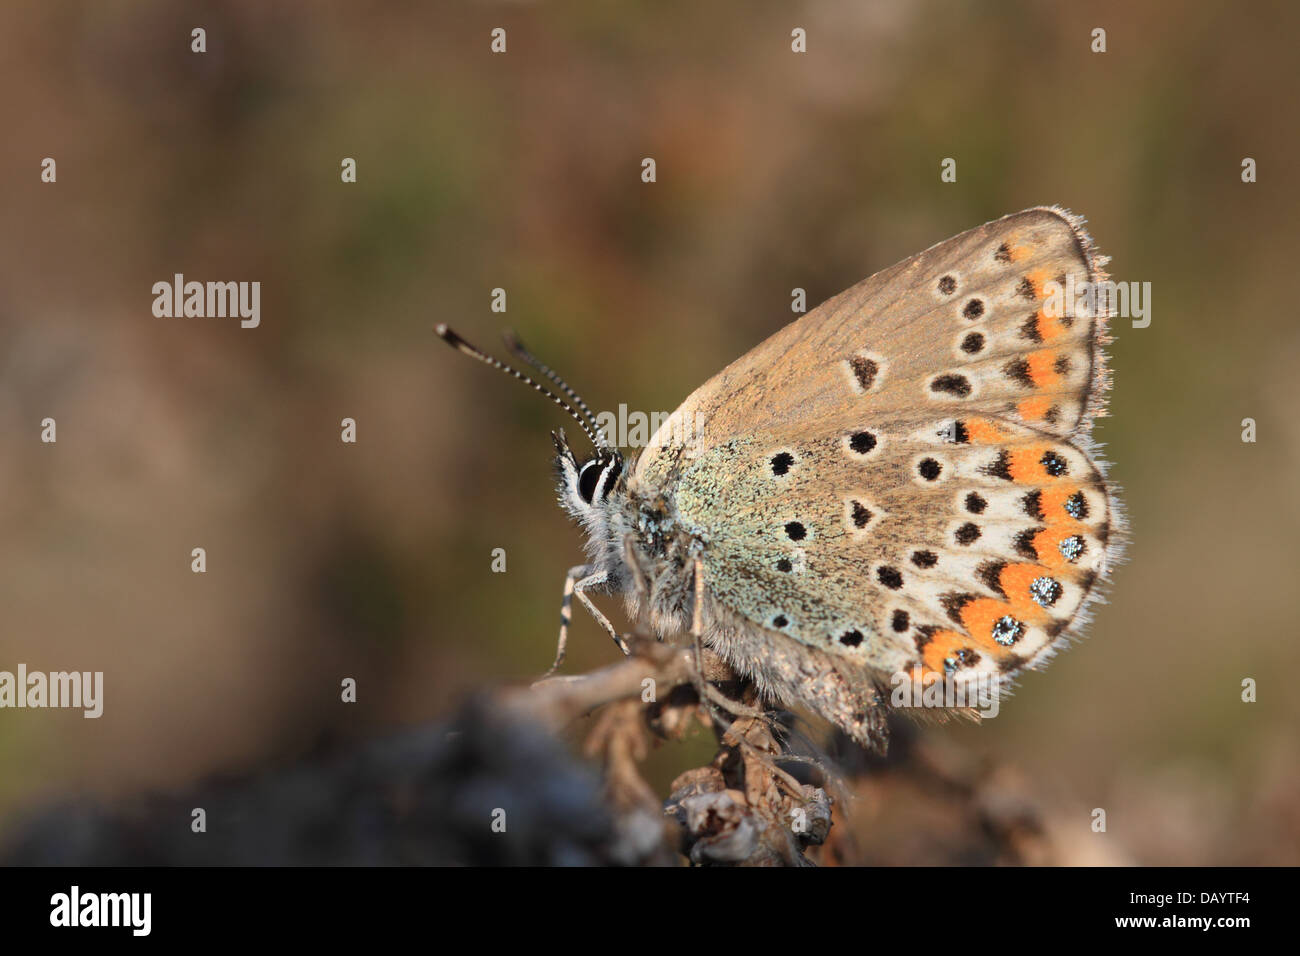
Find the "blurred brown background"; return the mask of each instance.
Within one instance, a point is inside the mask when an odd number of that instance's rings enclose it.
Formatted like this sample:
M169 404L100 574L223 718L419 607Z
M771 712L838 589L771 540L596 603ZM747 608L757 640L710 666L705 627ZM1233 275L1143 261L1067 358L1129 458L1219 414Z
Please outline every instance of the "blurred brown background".
M560 4L21 2L0 8L3 219L0 240L0 669L105 671L105 713L0 711L0 825L62 793L112 798L296 757L327 739L356 740L441 715L474 686L535 676L550 662L563 572L581 558L579 536L554 505L548 432L562 417L525 389L451 354L430 332L442 320L491 349L507 324L599 407L669 412L701 381L789 320L790 289L806 287L810 305L947 236L1032 204L1059 203L1085 215L1116 280L1152 282L1152 326L1115 325L1113 414L1098 427L1132 515L1133 545L1086 640L1036 676L985 726L923 729L965 760L996 762L1047 807L1072 862L1300 863L1300 697L1285 683L1296 662L1300 431L1295 412L1300 333L1286 289L1299 257L1295 54L1300 10L1291 5L824 2ZM154 318L151 285L180 271L190 279L262 282L262 327L243 331L235 320ZM917 850L874 857L921 861L944 825L894 792L864 800L862 839ZM574 672L613 660L608 638L578 613L569 665ZM713 750L708 739L660 749L649 770L660 786ZM359 704L339 704L341 677L359 679ZM339 442L341 418L358 420L358 444ZM1089 832L1091 808L1108 810L1108 834ZM38 441L43 417L58 420L58 444ZM358 184L340 183L342 158L358 160ZM958 183L939 182L942 158L957 158ZM508 53L490 53L489 31L507 29ZM489 311L492 288L508 290L508 314ZM1259 702L1240 702L1242 678L1259 680ZM58 184L38 180L45 156L58 160ZM207 548L208 573L191 573L190 550ZM207 29L207 54L189 52L193 27ZM808 30L808 53L790 52L792 28ZM1245 156L1258 160L1259 183L1240 182ZM1090 52L1092 28L1106 28L1108 53ZM644 156L657 159L658 183L640 182ZM1258 444L1239 440L1246 416L1258 420ZM508 573L489 572L495 547L507 549Z

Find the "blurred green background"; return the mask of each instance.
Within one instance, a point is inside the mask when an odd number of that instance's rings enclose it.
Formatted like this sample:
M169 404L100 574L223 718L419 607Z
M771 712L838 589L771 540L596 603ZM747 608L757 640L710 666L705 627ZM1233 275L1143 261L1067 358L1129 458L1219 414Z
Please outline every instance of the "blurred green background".
M1139 331L1117 322L1111 416L1098 426L1131 514L1132 545L1087 639L1036 676L986 725L924 729L960 752L1011 767L1051 809L1071 862L1300 863L1300 697L1284 683L1295 670L1300 549L1300 422L1295 415L1300 330L1285 290L1299 258L1294 5L818 2L560 4L19 2L0 8L3 219L0 241L0 668L104 670L105 716L95 721L67 711L0 711L0 825L60 794L112 798L296 757L329 740L354 740L444 714L473 687L537 676L551 660L563 572L581 558L579 535L554 505L548 433L563 418L528 391L450 353L430 331L441 320L498 353L497 331L508 325L600 408L669 411L711 374L790 320L790 289L806 288L810 305L952 234L1034 204L1057 203L1084 214L1116 280L1152 282L1153 323ZM196 280L260 280L263 323L153 317L151 285L179 271ZM613 660L611 642L578 613L568 667L573 673ZM709 739L658 750L649 768L657 785L709 756ZM338 703L340 677L359 679L359 703ZM1108 809L1106 838L1088 832L1092 807ZM358 420L358 444L339 442L341 418ZM38 441L43 417L58 420L58 444ZM208 573L190 573L190 550L207 548ZM45 156L58 160L58 184L38 180ZM1258 160L1259 183L1241 183L1242 158ZM507 54L489 52L492 28L507 29ZM340 183L342 158L357 159L358 183ZM942 158L957 159L958 183L940 183ZM508 573L490 573L491 549L507 550ZM207 54L189 51L193 27L207 29ZM492 288L507 289L508 313L490 312ZM1259 681L1259 702L1240 702L1244 677ZM1242 418L1258 420L1258 443L1240 441ZM808 53L791 53L792 28L807 30ZM645 156L656 158L658 183L640 182ZM1107 53L1090 52L1094 27L1107 30Z

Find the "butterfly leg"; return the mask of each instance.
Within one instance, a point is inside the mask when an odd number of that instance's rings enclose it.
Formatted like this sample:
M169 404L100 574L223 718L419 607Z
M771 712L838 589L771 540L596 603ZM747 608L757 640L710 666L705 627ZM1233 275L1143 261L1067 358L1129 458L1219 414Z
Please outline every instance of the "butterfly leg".
M703 623L702 602L704 582L702 562L698 556L693 560L694 582L694 588L692 618L692 633L696 642L698 660L698 652L699 640L703 633Z
M586 594L586 590L606 583L609 574L603 572L591 573L592 569L588 564L571 567L566 576L562 600L560 629L555 660L543 677L549 677L560 667L567 653L567 634L572 614L571 610L572 600L575 593L591 615L611 636L624 655L630 655L628 647L609 621Z

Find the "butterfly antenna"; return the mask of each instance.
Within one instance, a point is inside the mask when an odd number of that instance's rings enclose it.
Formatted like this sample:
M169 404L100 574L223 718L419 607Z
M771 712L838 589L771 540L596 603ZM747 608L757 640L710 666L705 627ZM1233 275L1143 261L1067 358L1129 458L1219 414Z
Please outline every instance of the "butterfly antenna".
M566 401L532 378L495 358L488 355L467 342L445 324L440 323L435 328L436 334L451 346L461 352L500 371L504 372L523 382L550 399L575 419L594 446L601 452L608 452L610 448L600 433L589 424L587 419Z
M545 376L568 397L571 402L580 410L595 431L604 439L604 432L597 419L580 395L563 380L561 376L531 353L512 331L508 330L503 333L504 344L511 352Z

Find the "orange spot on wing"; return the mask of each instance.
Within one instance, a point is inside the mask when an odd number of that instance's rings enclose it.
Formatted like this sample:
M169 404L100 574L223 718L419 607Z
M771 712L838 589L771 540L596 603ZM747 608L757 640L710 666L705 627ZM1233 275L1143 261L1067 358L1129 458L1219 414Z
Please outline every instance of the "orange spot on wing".
M1020 244L1015 244L1010 247L1009 252L1009 257L1012 262L1019 261L1029 256L1032 250L1028 245Z
M1035 297L1040 299L1045 297L1044 286L1050 277L1049 269L1044 268L1032 270L1024 276L1032 287Z
M934 671L941 674L945 672L945 660L956 655L961 648L973 646L971 639L957 631L945 630L936 632L925 646L923 652L923 661L927 671Z
M982 652L989 651L997 646L992 637L993 624L1013 610L1006 602L991 598L978 598L962 607L960 615L963 626L971 636L969 640L976 644Z
M1051 406L1051 399L1047 397L1035 397L1020 402L1017 407L1018 411L1022 418L1032 421L1040 420L1044 418Z
M1047 388L1059 384L1060 376L1055 370L1054 366L1057 356L1052 349L1044 349L1032 353L1027 356L1030 377L1036 387L1041 388Z
M1027 623L1036 624L1044 623L1048 618L1046 611L1033 600L1029 587L1033 581L1047 573L1048 569L1039 565L1022 563L1007 565L999 575L999 582L1010 603L1013 615Z
M1050 525L1033 537L1032 545L1042 565L1052 571L1057 571L1070 568L1070 564L1059 550L1060 542L1065 538L1082 530L1078 522L1068 521Z
M968 420L964 423L969 441L978 444L988 444L999 443L1005 440L1006 436L1005 432L1001 427L986 419L974 418Z
M1036 444L1013 449L1009 451L1008 471L1014 483L1033 484L1053 483L1061 480L1047 473L1042 461L1043 455L1052 448L1045 444Z
M1059 317L1048 315L1046 309L1040 309L1036 315L1036 323L1039 336L1045 341L1049 342L1066 334L1068 330Z
M1085 530L1082 524L1071 517L1064 507L1067 500L1073 495L1080 490L1079 485L1066 483L1042 489L1040 499L1040 508L1046 524L1054 527L1063 523L1069 523L1078 533Z

